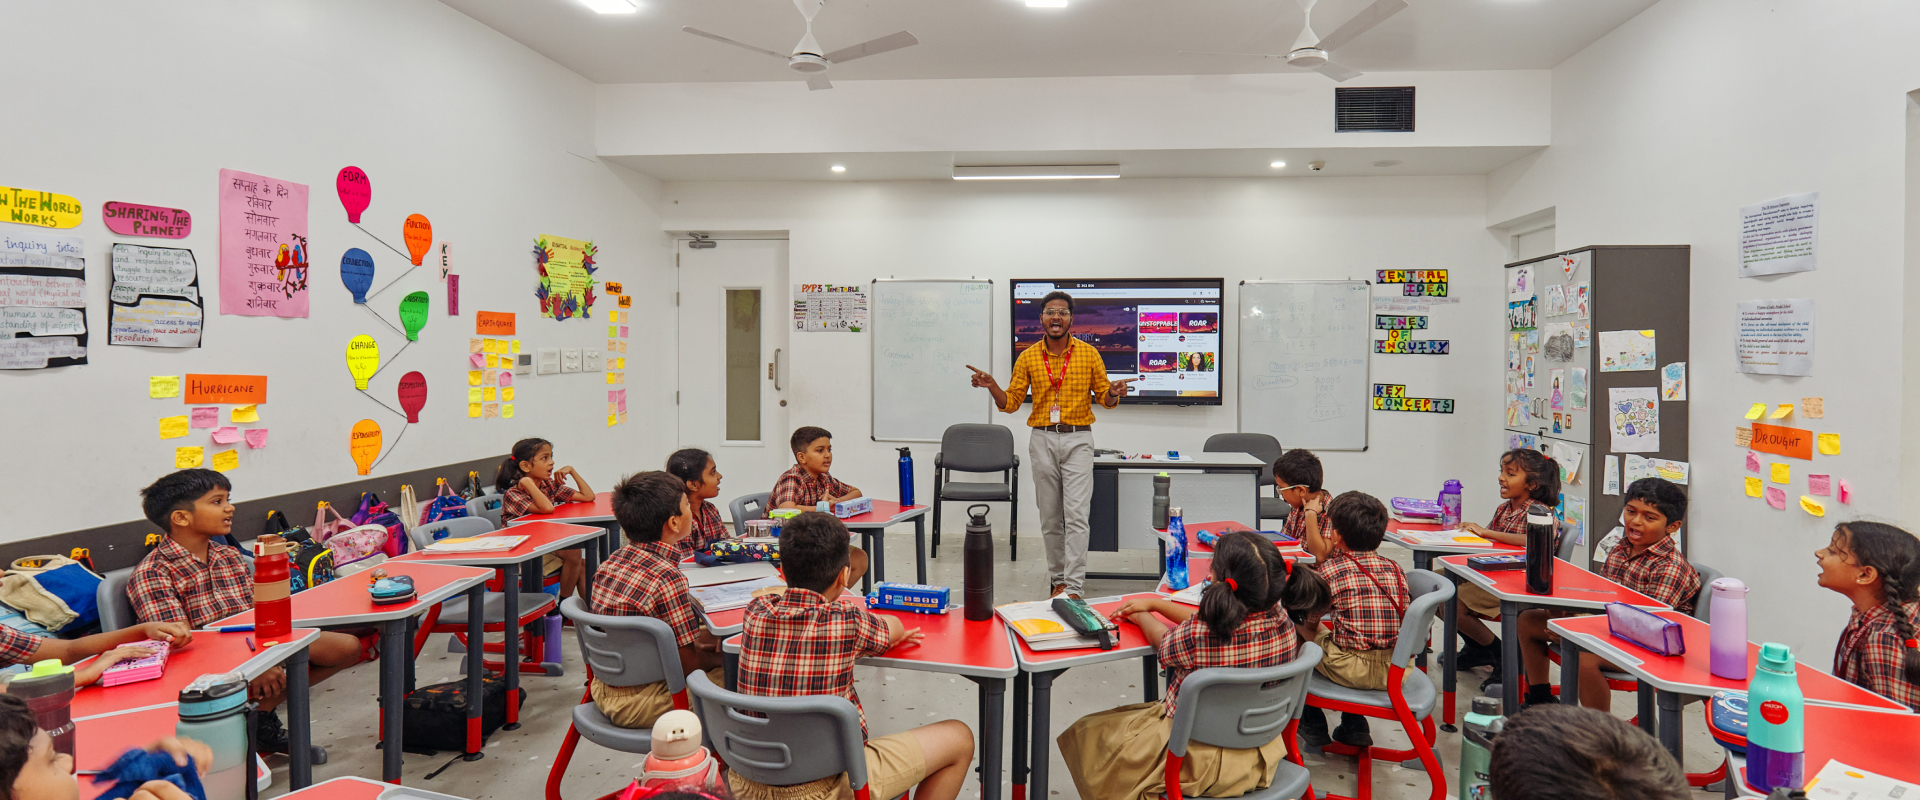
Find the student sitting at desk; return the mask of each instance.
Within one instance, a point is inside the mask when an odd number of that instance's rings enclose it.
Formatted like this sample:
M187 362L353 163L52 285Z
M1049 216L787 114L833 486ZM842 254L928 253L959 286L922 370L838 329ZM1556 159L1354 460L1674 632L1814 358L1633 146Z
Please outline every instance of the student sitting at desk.
M553 447L546 439L526 438L515 443L510 454L497 471L496 488L502 495L502 525L524 515L552 513L558 505L570 502L592 502L596 495L578 471L570 466L555 468ZM578 593L584 596L582 582L586 573L581 549L568 549L543 556L542 574L549 574L558 568L560 600ZM570 477L576 487L567 487L562 481Z
M1322 487L1324 475L1322 464L1315 454L1305 449L1297 448L1286 452L1274 461L1274 478L1278 495L1291 506L1291 511L1283 523L1281 533L1306 546L1310 536L1315 541L1320 541L1321 522L1326 506L1332 499L1332 495Z
M666 462L665 471L684 482L686 498L693 509L693 526L691 532L677 543L681 556L690 556L710 543L732 537L716 506L710 501L719 495L721 477L714 460L708 452L697 448L687 448L674 452Z
M1837 526L1828 545L1815 553L1822 570L1817 584L1848 597L1853 606L1847 625L1841 632L1834 656L1834 674L1861 687L1920 710L1920 634L1916 634L1920 595L1920 540L1905 530L1883 523L1857 521Z
M1469 523L1462 526L1462 531L1505 544L1522 546L1526 544L1526 518L1531 507L1541 506L1537 514L1551 516L1550 509L1558 504L1561 485L1559 465L1537 450L1518 448L1501 455L1497 484L1503 502L1487 526ZM1501 648L1493 632L1477 616L1499 618L1500 601L1487 591L1471 584L1461 584L1458 589L1455 611L1457 628L1468 644L1458 655L1457 668L1462 670L1491 665L1495 677L1501 673Z
M1325 653L1316 670L1327 679L1344 686L1366 690L1386 690L1401 621L1412 602L1408 583L1399 565L1378 553L1388 518L1386 508L1376 497L1351 490L1334 499L1327 509L1329 525L1320 535L1309 538L1308 550L1316 559L1316 567L1333 591L1332 612L1300 631L1320 645ZM1329 734L1323 710L1311 706L1305 709L1297 732L1305 744L1319 748L1332 741L1361 748L1373 746L1367 718L1345 711L1340 725Z
M771 494L770 504L773 509L816 510L817 504L824 501L830 504L863 496L860 490L835 479L829 472L833 459L831 433L817 426L802 426L790 436L790 446L797 464L780 476ZM852 546L850 555L851 579L856 580L867 573L869 558L862 548Z
M54 751L50 735L38 727L34 713L23 700L11 695L0 695L0 790L0 796L10 800L76 800L80 794L74 771L74 757ZM183 768L190 762L203 778L213 762L212 750L205 744L194 740L168 737L157 741L146 748L149 752L166 752L176 765ZM167 780L152 780L144 783L129 796L129 800L190 800L191 795Z

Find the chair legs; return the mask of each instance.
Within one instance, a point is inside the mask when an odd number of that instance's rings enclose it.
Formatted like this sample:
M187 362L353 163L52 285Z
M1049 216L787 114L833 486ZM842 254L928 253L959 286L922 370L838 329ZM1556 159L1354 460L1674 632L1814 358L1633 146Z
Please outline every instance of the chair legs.
M941 474L937 471L935 477L932 500L933 511L932 557L937 558L939 554L939 550L942 528L942 510L943 504L940 489L943 479Z
M1398 749L1375 747L1363 749L1337 743L1324 746L1323 752L1339 755L1352 755L1358 758L1357 776L1358 790L1354 798L1348 798L1329 793L1323 796L1335 800L1371 800L1372 763L1375 758L1395 762L1417 758L1428 775L1431 786L1429 800L1443 800L1447 787L1447 781L1434 748L1438 731L1431 713L1423 721L1415 719L1402 694L1404 669L1395 665L1390 670L1388 693L1392 701L1390 709L1344 703L1309 696L1308 705L1319 708L1359 714L1366 717L1393 720L1399 723L1412 742L1412 748Z

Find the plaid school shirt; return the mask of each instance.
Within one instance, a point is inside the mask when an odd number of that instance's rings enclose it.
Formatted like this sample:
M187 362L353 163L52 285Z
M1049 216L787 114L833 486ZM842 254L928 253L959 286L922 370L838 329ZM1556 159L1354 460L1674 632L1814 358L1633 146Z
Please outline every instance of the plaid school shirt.
M851 487L839 481L829 473L816 476L806 470L803 466L797 464L778 478L769 502L771 507L777 508L787 503L793 503L805 510L810 510L820 501L844 495L851 491Z
M1220 667L1264 668L1282 665L1294 659L1299 646L1292 621L1277 608L1250 613L1226 643L1220 642L1205 623L1196 616L1175 627L1164 636L1156 649L1160 662L1169 669L1165 704L1169 715L1173 712L1178 691L1187 676L1197 669Z
M694 642L699 626L686 577L678 567L680 556L677 545L657 541L630 544L615 552L595 573L590 593L591 607L595 614L652 617L668 624L674 631L677 646L686 646Z
M502 496L502 519L504 523L535 512L533 497L516 481ZM576 495L574 490L560 481L551 477L545 480L535 479L536 485L549 501L555 505L572 501Z
M1495 513L1487 528L1496 532L1519 535L1525 535L1527 528L1526 518L1528 510L1532 503L1527 497L1517 499L1510 499L1497 508Z
M1666 536L1637 555L1631 553L1632 547L1623 539L1614 546L1598 572L1602 577L1658 600L1683 613L1692 614L1702 582L1699 574L1681 555L1671 536Z
M1304 532L1306 525L1306 519L1304 509L1316 496L1320 499L1322 511L1316 515L1320 519L1324 531L1325 506L1331 503L1332 497L1331 492L1323 490L1303 501L1302 508L1293 510L1283 522L1281 533L1292 538L1296 541L1304 541Z
M136 566L127 588L135 615L142 622L166 621L186 623L194 628L200 628L219 620L251 609L253 605L253 577L251 569L237 549L209 541L207 562L201 563L184 547L168 537L162 537L159 545Z
M728 538L730 534L717 509L710 501L700 501L694 513L694 527L687 537L680 540L677 545L681 558L690 555L713 542Z
M1332 612L1324 620L1332 630L1332 642L1348 650L1373 650L1390 649L1395 646L1402 618L1411 602L1410 591L1403 572L1397 564L1374 551L1360 552L1342 550L1318 566L1320 574L1328 583L1334 595Z
M0 667L8 667L21 664L30 664L32 657L37 651L42 639L10 627L0 625Z
M863 735L867 732L864 710L854 686L853 666L856 659L881 655L890 648L890 636L884 620L855 605L828 601L819 593L789 585L783 594L754 599L746 609L738 677L739 691L746 695L780 697L815 695L837 695L850 700L860 712Z
M1903 676L1903 660L1908 649L1896 623L1894 612L1883 603L1864 613L1855 608L1840 636L1833 659L1835 675L1865 689L1895 700L1920 711L1920 685L1909 681ZM1901 607L1913 631L1920 623L1920 604L1906 604Z
M1108 397L1110 385L1100 352L1092 345L1071 336L1069 348L1064 357L1051 359L1053 377L1061 380L1057 393L1048 374L1049 354L1044 340L1031 345L1018 356L1008 385L1005 389L1006 401L1001 410L1006 413L1015 413L1031 387L1033 395L1032 409L1026 423L1031 427L1042 427L1052 424L1050 417L1051 408L1057 402L1061 409L1061 425L1092 425L1096 421L1091 409L1091 399Z

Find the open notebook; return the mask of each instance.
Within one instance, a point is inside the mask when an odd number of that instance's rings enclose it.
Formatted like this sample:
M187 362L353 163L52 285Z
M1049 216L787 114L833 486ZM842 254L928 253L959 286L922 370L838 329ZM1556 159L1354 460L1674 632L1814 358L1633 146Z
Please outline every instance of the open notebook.
M1035 651L1084 648L1096 648L1100 646L1097 638L1080 634L1052 609L1051 600L1040 600L996 606L996 613Z

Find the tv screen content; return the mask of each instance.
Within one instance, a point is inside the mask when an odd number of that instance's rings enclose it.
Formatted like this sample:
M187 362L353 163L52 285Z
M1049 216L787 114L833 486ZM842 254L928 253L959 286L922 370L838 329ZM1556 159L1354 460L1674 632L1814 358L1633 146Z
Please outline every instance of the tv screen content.
M1132 395L1119 401L1124 404L1221 405L1220 374L1223 278L1176 279L1019 279L1011 282L1014 357L1045 338L1040 306L1047 293L1063 290L1074 298L1072 335L1099 350L1109 380L1135 379Z

